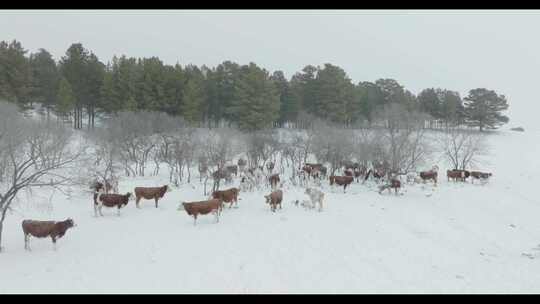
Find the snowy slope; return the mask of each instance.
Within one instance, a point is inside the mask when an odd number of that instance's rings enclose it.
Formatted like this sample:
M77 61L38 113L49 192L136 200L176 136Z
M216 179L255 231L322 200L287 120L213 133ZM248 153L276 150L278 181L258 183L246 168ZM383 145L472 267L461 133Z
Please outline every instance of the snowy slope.
M438 188L427 185L406 186L403 196L376 193L375 185L354 184L344 195L341 189L333 189L325 182L326 199L324 212L308 211L292 205L291 200L306 199L301 189L285 188L283 210L272 215L262 196L269 191L240 194L239 209L225 209L217 225L212 216L201 217L196 227L184 211L176 210L181 201L204 199L198 180L167 193L157 210L152 201L144 201L142 210L137 210L132 200L117 218L115 210L104 210L105 217L94 218L91 195L86 189L74 189L71 199L58 194L53 197L52 209L48 209L46 190L39 191L15 213L7 218L4 241L6 252L0 254L0 293L302 293L464 293L540 292L540 201L538 197L540 133L501 131L489 138L492 151L483 170L495 173L487 185L455 184L442 177ZM32 239L32 252L25 252L20 222L24 218L61 220L71 216L78 225L58 241L58 250L54 252L50 239ZM167 183L166 173L159 177L122 179L119 192L133 191L134 186L153 186ZM443 176L447 167L439 163Z

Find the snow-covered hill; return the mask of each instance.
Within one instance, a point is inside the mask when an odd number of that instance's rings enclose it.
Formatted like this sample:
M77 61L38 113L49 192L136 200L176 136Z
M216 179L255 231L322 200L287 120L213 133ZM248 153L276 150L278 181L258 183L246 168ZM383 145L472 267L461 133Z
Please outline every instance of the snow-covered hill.
M331 189L326 181L323 186L326 196L324 211L320 213L294 206L290 201L306 199L300 188L285 187L283 209L272 215L262 196L270 191L240 193L239 209L225 209L218 224L212 216L201 217L196 226L184 211L176 210L180 202L205 199L198 180L167 193L157 210L152 201L145 201L139 211L132 200L117 218L115 209L104 210L105 217L94 218L91 195L87 189L74 189L70 200L57 192L48 205L48 191L35 191L7 221L3 243L6 251L0 255L0 293L320 293L504 293L540 291L540 199L538 193L540 182L540 133L502 131L489 136L491 155L487 157L484 170L495 174L487 185L476 185L448 182L444 176L436 189L431 184L406 186L401 197L390 194L378 195L375 185L353 184L345 195L341 189ZM78 225L58 241L58 250L54 251L50 239L31 239L32 252L25 252L21 222L23 218L62 220L71 216ZM168 183L165 172L161 177L127 178L120 182L120 192L133 191L134 186L154 186ZM440 164L443 177L447 168Z

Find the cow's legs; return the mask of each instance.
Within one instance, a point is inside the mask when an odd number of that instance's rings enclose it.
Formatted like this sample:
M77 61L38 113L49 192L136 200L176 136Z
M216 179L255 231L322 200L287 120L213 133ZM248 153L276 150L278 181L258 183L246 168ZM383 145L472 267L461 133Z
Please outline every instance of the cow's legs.
M26 235L25 238L25 242L26 248L29 252L30 250L31 252L30 241L31 236L30 235Z
M104 216L102 212L102 206L101 203L98 207L99 213L101 216Z
M158 198L155 198L155 207L158 208Z
M24 237L25 246L25 250L28 250L29 249L28 244L29 239L29 235L25 234Z
M57 249L56 244L56 239L57 238L53 237L52 236L53 248L56 252Z
M141 197L136 197L136 208L139 208L140 210L140 206L139 203L141 199Z
M117 211L117 216L120 216L120 206L118 206Z
M94 216L97 217L98 216L97 211L98 211L98 207L95 203L94 205Z

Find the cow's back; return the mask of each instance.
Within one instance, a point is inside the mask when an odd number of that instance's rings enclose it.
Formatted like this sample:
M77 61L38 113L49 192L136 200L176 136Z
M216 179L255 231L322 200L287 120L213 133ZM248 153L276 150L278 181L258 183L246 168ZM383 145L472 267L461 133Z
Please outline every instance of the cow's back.
M101 201L104 206L108 207L112 207L125 204L127 199L125 195L117 194L101 194L99 197L99 201Z
M283 198L283 194L282 190L279 190L272 192L271 197L272 201L276 204L280 204L281 203Z
M22 227L24 234L30 234L35 237L45 237L49 236L52 231L54 230L55 222L53 221L45 221L27 220L23 220L22 225Z
M142 197L146 199L151 199L159 195L159 193L160 187L136 187L134 190L136 197L138 198Z

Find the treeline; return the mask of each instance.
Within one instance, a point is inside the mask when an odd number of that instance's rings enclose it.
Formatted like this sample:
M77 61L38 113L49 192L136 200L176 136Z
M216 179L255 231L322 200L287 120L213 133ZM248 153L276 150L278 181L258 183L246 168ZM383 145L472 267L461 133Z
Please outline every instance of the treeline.
M399 104L407 110L429 114L425 127L435 128L462 126L479 127L480 130L496 128L510 120L501 113L509 107L505 96L484 88L472 89L464 99L455 91L438 88L428 88L415 95L393 79L380 79L373 82L353 83L343 69L330 63L319 67L309 65L287 80L282 71L271 72L252 63L244 66L227 60L215 67L188 65L166 65L157 57L146 58L114 57L105 64L94 54L79 43L72 44L61 59L57 61L44 48L30 55L17 40L10 42L0 41L0 98L17 104L24 110L39 107L47 117L53 116L72 122L75 129L82 129L84 120L90 129L94 126L96 115L109 115L125 111L158 111L181 117L188 122L196 126L216 127L224 124L248 131L277 127L304 127L314 117L346 127L351 127L377 124L381 112L391 104Z

